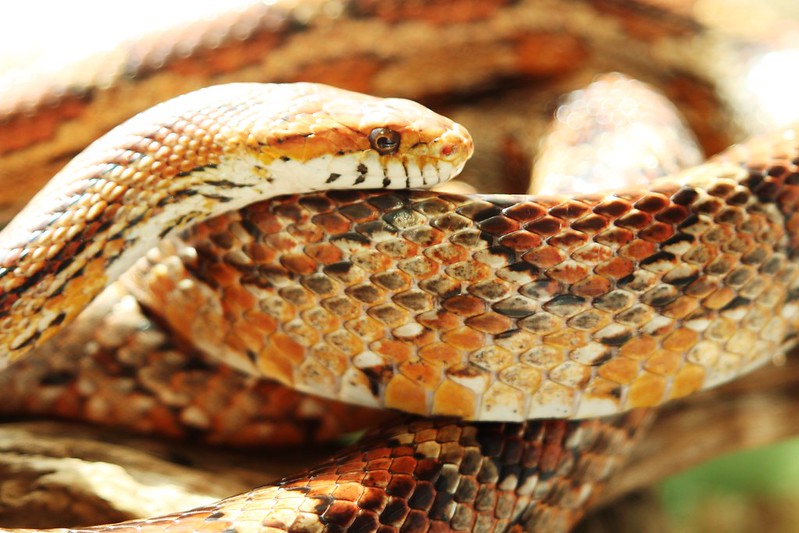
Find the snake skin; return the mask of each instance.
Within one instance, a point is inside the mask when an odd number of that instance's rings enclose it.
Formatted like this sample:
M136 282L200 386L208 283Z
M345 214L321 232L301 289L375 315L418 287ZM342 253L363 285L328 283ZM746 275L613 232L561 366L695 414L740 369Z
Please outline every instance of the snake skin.
M378 531L386 533L404 531L565 531L576 521L592 496L627 453L638 429L646 425L649 414L643 409L609 421L597 420L570 422L564 420L534 421L520 424L504 423L469 424L450 420L410 419L367 436L362 442L311 469L270 487L264 487L188 512L108 526L55 530L73 533L99 531L111 533L200 531L205 532L309 532Z
M173 327L206 351L223 354L230 364L315 394L427 415L459 416L468 419L519 421L528 418L604 416L631 408L653 406L742 375L790 346L799 318L795 301L799 269L792 259L798 242L792 232L797 198L797 129L789 129L727 153L682 175L657 182L651 189L572 197L462 196L403 191L381 192L335 191L257 204L194 227L184 238L199 245L182 252L185 261L165 260L159 268L143 270L152 294L141 296L153 308L165 309ZM191 282L180 290L181 280L194 277L211 291Z
M394 416L390 413L313 397L268 381L245 375L215 361L164 327L152 313L142 308L123 286L117 282L102 293L74 322L41 348L0 373L0 389L3 393L0 412L8 416L35 415L81 420L136 432L227 446L259 446L286 447L329 442L349 432L358 431Z
M229 530L244 531L425 531L448 530L503 531L564 531L570 528L625 454L650 415L646 410L635 410L621 417L568 422L564 420L470 424L443 419L402 422L384 429L325 463L297 476L193 511L112 526L111 531ZM756 330L749 325L756 313L728 313L747 305L756 309L758 299L729 307L728 285L742 291L751 281L763 297L782 299L771 305L781 312L763 320L789 320L796 278L789 261L796 244L785 231L793 217L798 149L794 129L734 148L707 165L687 172L680 187L671 179L653 187L657 192L613 195L616 202L627 197L631 207L615 219L640 212L655 198L669 198L649 220L655 225L679 207L683 217L674 223L683 235L694 235L699 246L682 251L682 258L703 251L708 268L733 252L748 254L739 263L748 266L747 284L717 283L728 303L706 307L702 316L684 316L684 322L739 320L724 339L710 339L742 363L731 367L734 373L753 362L738 354L739 331L755 331L767 338L775 333L761 323ZM286 244L286 234L277 229L280 239L271 239L264 227L278 228L274 216L291 216L288 234L334 238L343 233L351 240L356 229L375 228L374 220L342 221L341 233L309 231L298 204L323 220L332 215L331 204L344 213L378 213L364 206L391 200L394 210L382 209L374 218L393 221L414 213L431 215L432 222L420 227L447 230L439 217L458 216L476 223L488 251L495 238L481 222L510 218L514 208L535 206L543 198L433 196L429 193L347 191L278 199L243 210L236 218L222 217L198 226L190 237L199 240L197 254L203 258L194 275L223 289L232 272L246 271L240 254L226 250L254 250L243 242L232 243L260 229L259 242ZM279 268L256 268L248 272L260 291L274 283L275 277L303 279L301 274L287 275L291 260ZM719 271L714 267L686 283L668 284L684 291L694 283L738 279L733 270ZM726 243L745 242L747 233L755 233L757 246L743 251L731 249ZM646 372L669 348L652 350L640 365ZM744 239L719 241L719 235L722 228L741 230ZM550 198L549 213L533 220L552 216L576 201L556 202ZM677 326L649 334L664 345L682 322ZM598 194L581 199L603 207L608 199ZM656 309L667 309L673 300L645 304ZM575 222L590 215L571 206ZM709 370L723 375L731 366L722 364ZM366 248L364 243L347 251L355 257ZM634 236L650 235L652 225L645 225ZM244 297L228 298L236 312ZM423 234L418 225L403 230L415 235ZM771 243L774 249L764 255L762 243ZM775 256L783 270L772 272ZM298 286L316 287L307 280ZM156 277L164 285L170 278ZM188 260L189 271L197 261ZM652 403L664 398L652 395ZM705 231L689 233L699 226ZM791 342L780 337L777 344ZM295 245L284 251L290 256ZM629 231L629 225L614 225ZM691 203L680 200L687 194Z

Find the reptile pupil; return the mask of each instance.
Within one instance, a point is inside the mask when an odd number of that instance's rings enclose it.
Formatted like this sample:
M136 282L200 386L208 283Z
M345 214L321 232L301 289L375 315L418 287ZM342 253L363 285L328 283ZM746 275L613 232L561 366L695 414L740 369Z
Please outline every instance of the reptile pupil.
M388 128L375 128L370 133L368 137L372 148L382 155L386 155L394 153L399 149L400 143L400 134Z

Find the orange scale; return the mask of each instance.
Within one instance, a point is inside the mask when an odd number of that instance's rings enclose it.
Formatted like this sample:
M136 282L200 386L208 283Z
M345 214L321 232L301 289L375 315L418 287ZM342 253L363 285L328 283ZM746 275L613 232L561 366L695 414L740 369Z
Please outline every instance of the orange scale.
M608 380L598 377L592 380L583 393L583 399L588 401L593 400L610 400L618 405L622 389L621 385L613 380Z
M603 378L619 384L626 384L630 383L637 377L640 372L640 362L626 357L617 356L602 365L599 369L598 374Z
M553 267L561 262L565 259L566 255L565 253L557 248L547 245L541 247L527 252L522 257L525 261L541 268L548 268Z
M250 242L243 245L242 249L245 254L256 263L264 264L265 263L273 262L275 258L275 252L268 247L256 242Z
M706 276L702 276L691 283L684 289L684 293L688 296L695 298L701 298L706 297L713 293L720 285L720 280Z
M682 360L682 353L675 352L670 350L657 350L654 354L650 356L644 364L644 368L651 373L663 376L670 376L674 374L679 367Z
M424 387L420 383L401 374L393 376L385 387L384 398L384 404L386 408L391 408L400 409L404 412L426 415L429 411L427 404L427 392Z
M465 322L466 325L482 332L494 335L502 333L511 329L514 323L514 321L507 317L493 312L489 312L469 318Z
M417 256L419 253L419 246L414 243L401 239L389 239L389 240L378 243L376 247L379 251L396 260L409 258Z
M444 309L460 316L474 316L484 312L486 309L486 303L483 299L467 294L462 294L447 299L441 304Z
M410 276L396 269L386 269L371 276L371 280L385 290L395 292L397 293L411 289L412 283Z
M417 458L409 455L405 455L393 458L389 470L389 471L396 475L397 474L412 474L416 468Z
M634 239L634 233L630 230L619 227L613 226L608 229L597 234L594 238L595 242L614 248L625 245Z
M303 320L311 327L318 331L325 333L329 332L341 327L341 321L339 317L333 314L328 312L322 308L313 308L303 312L301 315Z
M472 351L481 348L485 342L485 334L482 333L470 327L464 327L449 331L441 335L441 339L445 342L463 350Z
M327 265L340 262L343 260L343 251L338 247L329 243L314 243L305 246L304 251L307 256L313 260L323 265Z
M214 281L218 285L222 287L226 287L235 283L238 279L239 272L229 265L222 263L215 263L208 268L208 274Z
M273 233L265 236L264 241L268 246L279 252L286 252L294 249L297 245L296 240L286 233L284 231L279 233Z
M582 263L594 265L598 265L611 259L614 257L614 253L608 246L592 242L591 242L575 250L571 254L571 258Z
M635 268L635 262L629 258L623 257L615 257L595 267L594 271L599 275L617 280L632 274Z
M372 318L389 327L394 328L398 327L409 321L408 313L399 306L392 304L384 304L378 306L372 307L367 310L368 315Z
M543 217L546 213L546 209L544 206L531 202L520 202L504 210L503 213L507 216L523 222L528 222Z
M606 229L611 222L608 218L597 214L588 214L590 215L584 216L572 223L572 229L590 235L594 235Z
M494 236L499 236L518 230L520 226L519 222L506 216L499 215L480 221L478 225L480 230Z
M385 357L390 361L396 363L401 363L410 359L413 354L413 350L409 344L405 342L386 339L382 339L374 342L369 346L371 350Z
M283 326L284 332L292 337L297 342L307 347L319 342L320 338L320 332L306 323L301 321L293 321ZM258 331L251 327L246 328L255 336Z
M584 203L578 200L568 200L549 209L549 215L568 221L574 220L584 216L590 211L590 207Z
M586 278L573 284L569 291L574 295L589 298L594 298L605 294L611 290L612 286L610 280L602 276L596 275L590 275Z
M737 293L734 289L727 287L720 287L704 299L703 303L706 308L713 310L718 310L724 307L734 299Z
M399 372L413 382L417 383L427 391L435 390L441 382L443 378L441 366L421 361L408 361L399 365Z
M564 221L558 218L550 216L546 216L525 224L524 229L545 237L555 236L560 232L564 225Z
M671 224L667 224L660 222L654 222L654 223L638 232L638 237L645 240L657 243L662 243L674 235L674 228Z
M293 370L296 364L286 357L272 344L265 347L258 355L258 367L262 376L271 378L289 385L293 384Z
M705 379L706 370L702 366L688 363L681 368L673 379L670 394L670 398L677 398L686 396L701 389Z
M531 394L538 390L544 379L543 371L537 368L524 364L515 364L505 368L498 374L498 378L504 383L517 389L527 394Z
M374 273L379 272L384 272L393 266L393 260L389 257L375 250L366 250L353 254L352 262L365 270L365 271Z
M285 254L280 259L281 265L291 272L300 275L308 275L316 271L318 265L317 262L306 254Z
M383 324L372 318L367 316L368 317L360 317L354 320L351 320L345 323L345 327L361 339L367 342L375 341L385 336L386 334L386 330Z
M435 365L443 365L447 367L462 363L465 359L465 355L462 350L459 350L449 344L440 342L436 342L427 345L418 350L418 355L425 361Z
M342 320L346 320L353 319L361 314L361 306L354 300L346 296L336 296L321 301L322 307Z
M246 349L247 353L256 353L262 349L266 340L263 332L247 322L243 322L236 325L235 330L236 335L240 338L241 342L246 345Z
M634 230L639 230L646 228L651 223L653 218L650 214L640 211L634 210L618 219L615 223L617 226Z
M699 339L698 333L693 330L686 328L681 328L672 332L662 341L662 345L665 349L681 353L685 353L693 347Z
M667 207L656 215L656 219L660 221L672 224L678 224L684 221L689 215L689 211L685 206L673 204Z
M345 217L337 213L325 213L312 217L312 221L323 229L327 234L334 235L347 232L350 228L351 222Z
M646 372L644 372L630 385L626 403L626 407L632 408L639 407L650 407L660 404L664 399L665 392L667 381L665 377Z
M570 348L584 346L588 341L588 335L583 331L576 332L569 329L564 329L564 330L544 336L543 339L544 343L548 345Z
M418 323L433 330L444 331L452 330L462 325L463 322L461 317L452 313L441 311L428 311L417 316L416 319Z
M257 301L254 295L245 288L240 285L232 285L225 288L223 292L222 303L224 309L228 312L238 315L242 314L244 311L255 308Z
M271 316L256 310L247 310L243 316L245 321L262 332L271 333L277 331L277 321Z
M548 239L548 243L553 246L569 251L572 251L582 246L588 242L588 236L584 233L572 230L567 228L558 234Z
M351 357L363 352L364 348L364 343L357 337L351 333L345 330L339 330L326 335L325 338L328 342L340 350L345 354Z
M442 383L436 390L433 397L432 415L456 416L469 419L474 418L475 414L476 398L473 392L468 388L448 380Z
M324 232L318 226L308 223L302 224L293 224L288 226L287 231L300 243L317 242L323 238Z
M650 242L640 239L636 239L623 246L619 250L619 255L634 260L639 261L651 256L657 252L658 247L657 243Z
M619 355L640 361L649 357L658 347L658 341L654 338L648 335L643 335L631 339L619 348Z
M295 364L299 364L304 359L306 350L305 347L300 344L286 334L278 332L273 335L269 339L273 347L290 361Z
M238 334L236 330L236 325L234 324L226 330L223 340L223 345L230 349L235 354L245 354L248 348L241 337ZM267 347L269 344L269 338L266 341Z
M427 457L436 457L440 454L441 446L436 440L437 430L436 428L429 428L427 429L423 429L414 435L413 441L419 445L423 455Z
M656 213L666 208L669 204L669 199L664 195L650 192L635 202L633 207L641 211L649 213Z
M529 250L538 247L543 243L543 239L538 235L524 230L520 230L503 236L499 239L499 244L517 251Z
M320 344L310 349L309 357L317 361L323 366L332 372L337 375L342 375L348 367L350 361L345 354L340 350L328 344Z
M342 500L350 502L354 502L359 499L364 489L360 484L354 483L338 483L334 488L332 492L333 497L337 500Z

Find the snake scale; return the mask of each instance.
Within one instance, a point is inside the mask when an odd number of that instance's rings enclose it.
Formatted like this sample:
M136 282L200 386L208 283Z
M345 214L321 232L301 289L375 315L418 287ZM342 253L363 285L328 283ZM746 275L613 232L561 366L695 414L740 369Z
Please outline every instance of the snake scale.
M236 366L318 394L423 414L503 421L493 424L411 419L373 434L356 447L301 476L188 513L117 526L110 530L374 530L505 529L515 527L564 530L578 517L595 481L604 480L601 453L621 455L646 413L634 411L610 421L509 423L533 417L594 417L657 404L744 373L790 343L796 322L795 212L798 182L796 129L787 129L731 150L704 165L638 190L568 197L464 196L414 192L334 192L288 197L249 207L194 227L184 237L200 245L178 265L218 290L214 306L241 320L191 332L192 341ZM329 144L321 130L284 131L273 141L274 124L291 124L286 108L273 106L283 92L306 94L312 109L334 107L335 117L363 112L360 95L349 109L346 94L309 85L282 85L261 89L240 85L202 91L149 112L106 137L67 167L57 196L44 192L0 234L1 344L8 355L25 352L75 317L92 295L156 242L142 237L165 235L203 216L211 204L233 209L255 200L231 176L248 176L247 191L273 179L287 188L261 191L266 196L337 186L383 187L439 181L438 171L425 170L433 152L449 159L442 172L458 171L472 143L460 127L435 117L434 135L424 141L402 118L424 112L417 105L397 102L347 126L336 119ZM613 2L569 2L578 15L557 15L565 28L593 9L632 28L652 13L666 17L660 29L667 40L699 31L684 14L621 9ZM557 2L534 9L521 1L462 8L449 39L486 16L499 27L523 13L554 16ZM373 17L397 31L420 10L354 1L348 14L353 24ZM7 170L42 140L28 141L26 114L10 115L6 122ZM443 87L434 75L413 96L429 96L491 80L466 74ZM369 153L371 159L342 168L332 162L293 164L329 156L331 149ZM568 44L573 34L527 30L573 59L586 52ZM51 111L68 125L77 107L99 105L102 97L90 93ZM424 161L414 169L411 156L374 173L372 162L421 147ZM558 69L539 64L491 69L495 83L519 69L538 77ZM151 306L181 294L158 289L160 269L151 269ZM268 34L287 43L297 29L284 30L273 19ZM436 25L452 5L443 1L427 11ZM136 189L156 184L154 170L173 180L143 195ZM252 65L243 58L234 73L245 80ZM242 42L253 47L265 34L254 31ZM307 33L330 31L330 26L308 24ZM278 7L264 18L288 17ZM60 144L51 162L71 149ZM512 43L534 48L534 38ZM141 208L140 199L149 199L152 212ZM64 231L45 229L56 219ZM160 229L135 230L150 221ZM143 73L142 85L159 77ZM213 189L194 180L203 176Z

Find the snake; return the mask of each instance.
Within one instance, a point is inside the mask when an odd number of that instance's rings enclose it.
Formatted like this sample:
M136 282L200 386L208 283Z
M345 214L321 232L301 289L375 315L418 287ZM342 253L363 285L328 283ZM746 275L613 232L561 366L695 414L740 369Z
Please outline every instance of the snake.
M250 315L222 338L199 339L209 351L221 351L228 362L318 394L424 414L512 422L534 417L593 417L656 404L730 379L764 362L760 355L786 349L796 322L793 219L796 199L796 130L791 128L732 150L702 166L657 182L647 189L572 197L464 196L400 191L369 193L348 190L296 196L309 189L430 185L462 168L472 144L464 129L438 117L429 138L408 125L404 116L427 112L406 101L382 104L330 88L302 85L236 85L207 89L159 106L108 134L77 158L0 234L1 326L6 359L19 358L77 316L88 301L158 240L204 218L279 194L291 196L229 214L188 230L226 250L235 247L213 228L235 227L236 246L251 252L245 259L233 252L218 263L200 264L196 273L218 287L237 276L267 303L260 307L241 294L229 300ZM294 530L317 527L362 530L405 527L504 528L518 517L518 511L498 517L496 504L474 510L440 488L461 476L472 480L472 498L507 498L505 505L520 509L531 500L532 474L521 469L490 473L479 451L483 442L502 442L492 457L521 456L538 467L539 455L579 446L571 432L591 433L595 442L625 435L625 423L570 425L563 421L532 427L502 423L481 427L446 420L412 421L367 440L358 451L317 468L318 481L337 477L341 496L319 495L305 478L284 480L268 500L253 492L197 511L116 527L221 530L263 527ZM333 129L276 130L294 106L336 110ZM413 459L412 443L439 449L457 441L456 462L443 466ZM409 148L418 149L422 164L409 157L375 170L368 166ZM357 163L346 153L333 155L353 132L352 151L371 154ZM332 374L342 351L355 365L341 378ZM424 171L434 154L446 156L443 170ZM377 119L360 117L365 101L375 102ZM376 457L373 444L389 440L391 451ZM562 469L566 455L554 457L547 471ZM276 314L304 318L306 328L296 320L269 321ZM395 483L387 493L380 490L380 476ZM330 290L341 290L348 297L332 303ZM308 493L320 508L301 508ZM355 124L341 123L339 116L356 117ZM304 360L303 345L317 350ZM434 359L433 371L417 363ZM159 187L154 176L173 178ZM256 323L262 338L247 330ZM275 248L257 248L261 239Z

